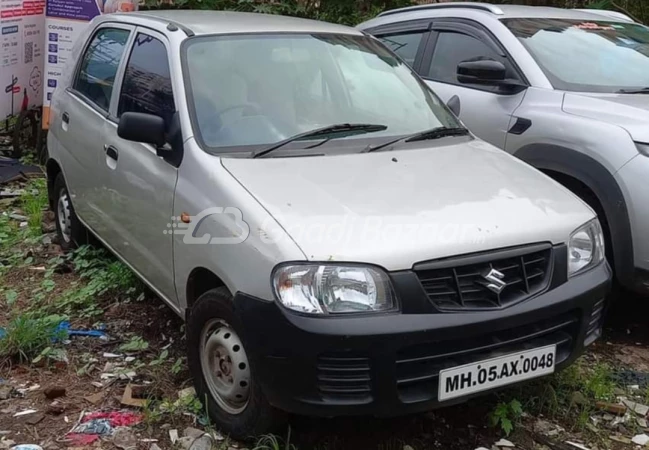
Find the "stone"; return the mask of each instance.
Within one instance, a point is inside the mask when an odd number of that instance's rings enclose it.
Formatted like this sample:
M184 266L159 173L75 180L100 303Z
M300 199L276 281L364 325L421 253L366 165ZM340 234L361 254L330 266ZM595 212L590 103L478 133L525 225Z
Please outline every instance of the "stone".
M648 444L649 442L649 436L646 434L641 434L637 435L632 438L632 442L638 445L644 446Z
M500 440L495 443L495 444L497 447L506 448L514 448L515 446L512 442L505 439L500 439Z
M0 400L6 400L10 398L12 394L13 390L13 387L7 384L1 384L0 387Z
M642 417L646 417L649 412L649 407L645 405L638 403L626 399L622 400L622 401L627 408Z
M189 427L188 427L184 430L183 435L185 437L189 437L195 439L200 437L207 433L203 431L195 428Z
M54 415L58 415L62 414L65 410L65 405L57 401L54 401L47 407L46 412L47 414Z
M53 386L45 389L44 392L45 397L51 400L64 396L65 396L66 392L66 388L64 387L57 386Z
M135 450L137 447L137 438L129 428L125 427L117 427L114 432L112 437L112 441L114 445L124 450Z
M211 450L212 446L212 440L209 435L206 434L201 437L197 439L195 439L189 448L189 450Z

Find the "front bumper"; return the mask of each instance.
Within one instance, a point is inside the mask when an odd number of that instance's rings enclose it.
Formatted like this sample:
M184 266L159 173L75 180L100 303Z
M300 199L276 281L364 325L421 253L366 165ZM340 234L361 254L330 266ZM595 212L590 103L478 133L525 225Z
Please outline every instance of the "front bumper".
M440 370L505 354L552 344L557 344L557 369L568 365L583 352L584 348L600 336L604 299L610 288L611 270L606 263L567 281L543 294L499 311L448 313L403 313L358 317L307 317L288 312L276 303L254 298L241 293L235 295L235 310L244 324L246 352L252 361L255 375L270 403L280 409L298 414L322 416L357 415L392 416L428 410L459 401L439 403L437 399L437 379Z

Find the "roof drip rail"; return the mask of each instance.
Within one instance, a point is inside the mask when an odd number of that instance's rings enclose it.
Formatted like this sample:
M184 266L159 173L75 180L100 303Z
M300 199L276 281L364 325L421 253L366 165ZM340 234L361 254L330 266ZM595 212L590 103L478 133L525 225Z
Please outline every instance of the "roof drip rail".
M574 9L577 11L584 12L606 16L612 18L626 21L635 23L635 20L629 16L623 13L616 11L607 10L593 9Z
M135 16L135 15L143 17L149 20L155 20L155 21L167 24L167 30L174 32L178 30L178 29L183 31L187 37L192 37L196 34L192 30L184 25L179 23L175 21L164 18L151 15L146 15L141 12L129 12L128 15L131 16Z
M500 8L498 6L484 3L470 2L452 2L448 3L442 3L428 4L402 8L383 12L377 17L382 17L390 15L411 12L440 9L456 8L471 9L485 11L497 15L504 15L504 11Z

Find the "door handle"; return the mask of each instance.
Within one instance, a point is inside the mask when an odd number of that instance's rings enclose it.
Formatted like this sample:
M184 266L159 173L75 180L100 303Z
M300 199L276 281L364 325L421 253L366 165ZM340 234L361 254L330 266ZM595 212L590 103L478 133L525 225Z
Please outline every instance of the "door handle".
M66 112L65 111L62 115L62 121L67 124L69 124L70 119L69 118L69 114Z
M116 161L118 160L118 151L114 146L110 145L105 145L104 148L107 156L112 159Z

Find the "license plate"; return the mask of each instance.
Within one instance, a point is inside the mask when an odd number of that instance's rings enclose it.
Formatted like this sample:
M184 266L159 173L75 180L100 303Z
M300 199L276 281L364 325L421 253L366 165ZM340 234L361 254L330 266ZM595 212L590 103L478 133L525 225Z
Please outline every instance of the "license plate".
M549 346L521 352L452 368L446 369L440 372L438 401L443 401L491 389L509 384L534 378L553 373L555 369L556 345Z

